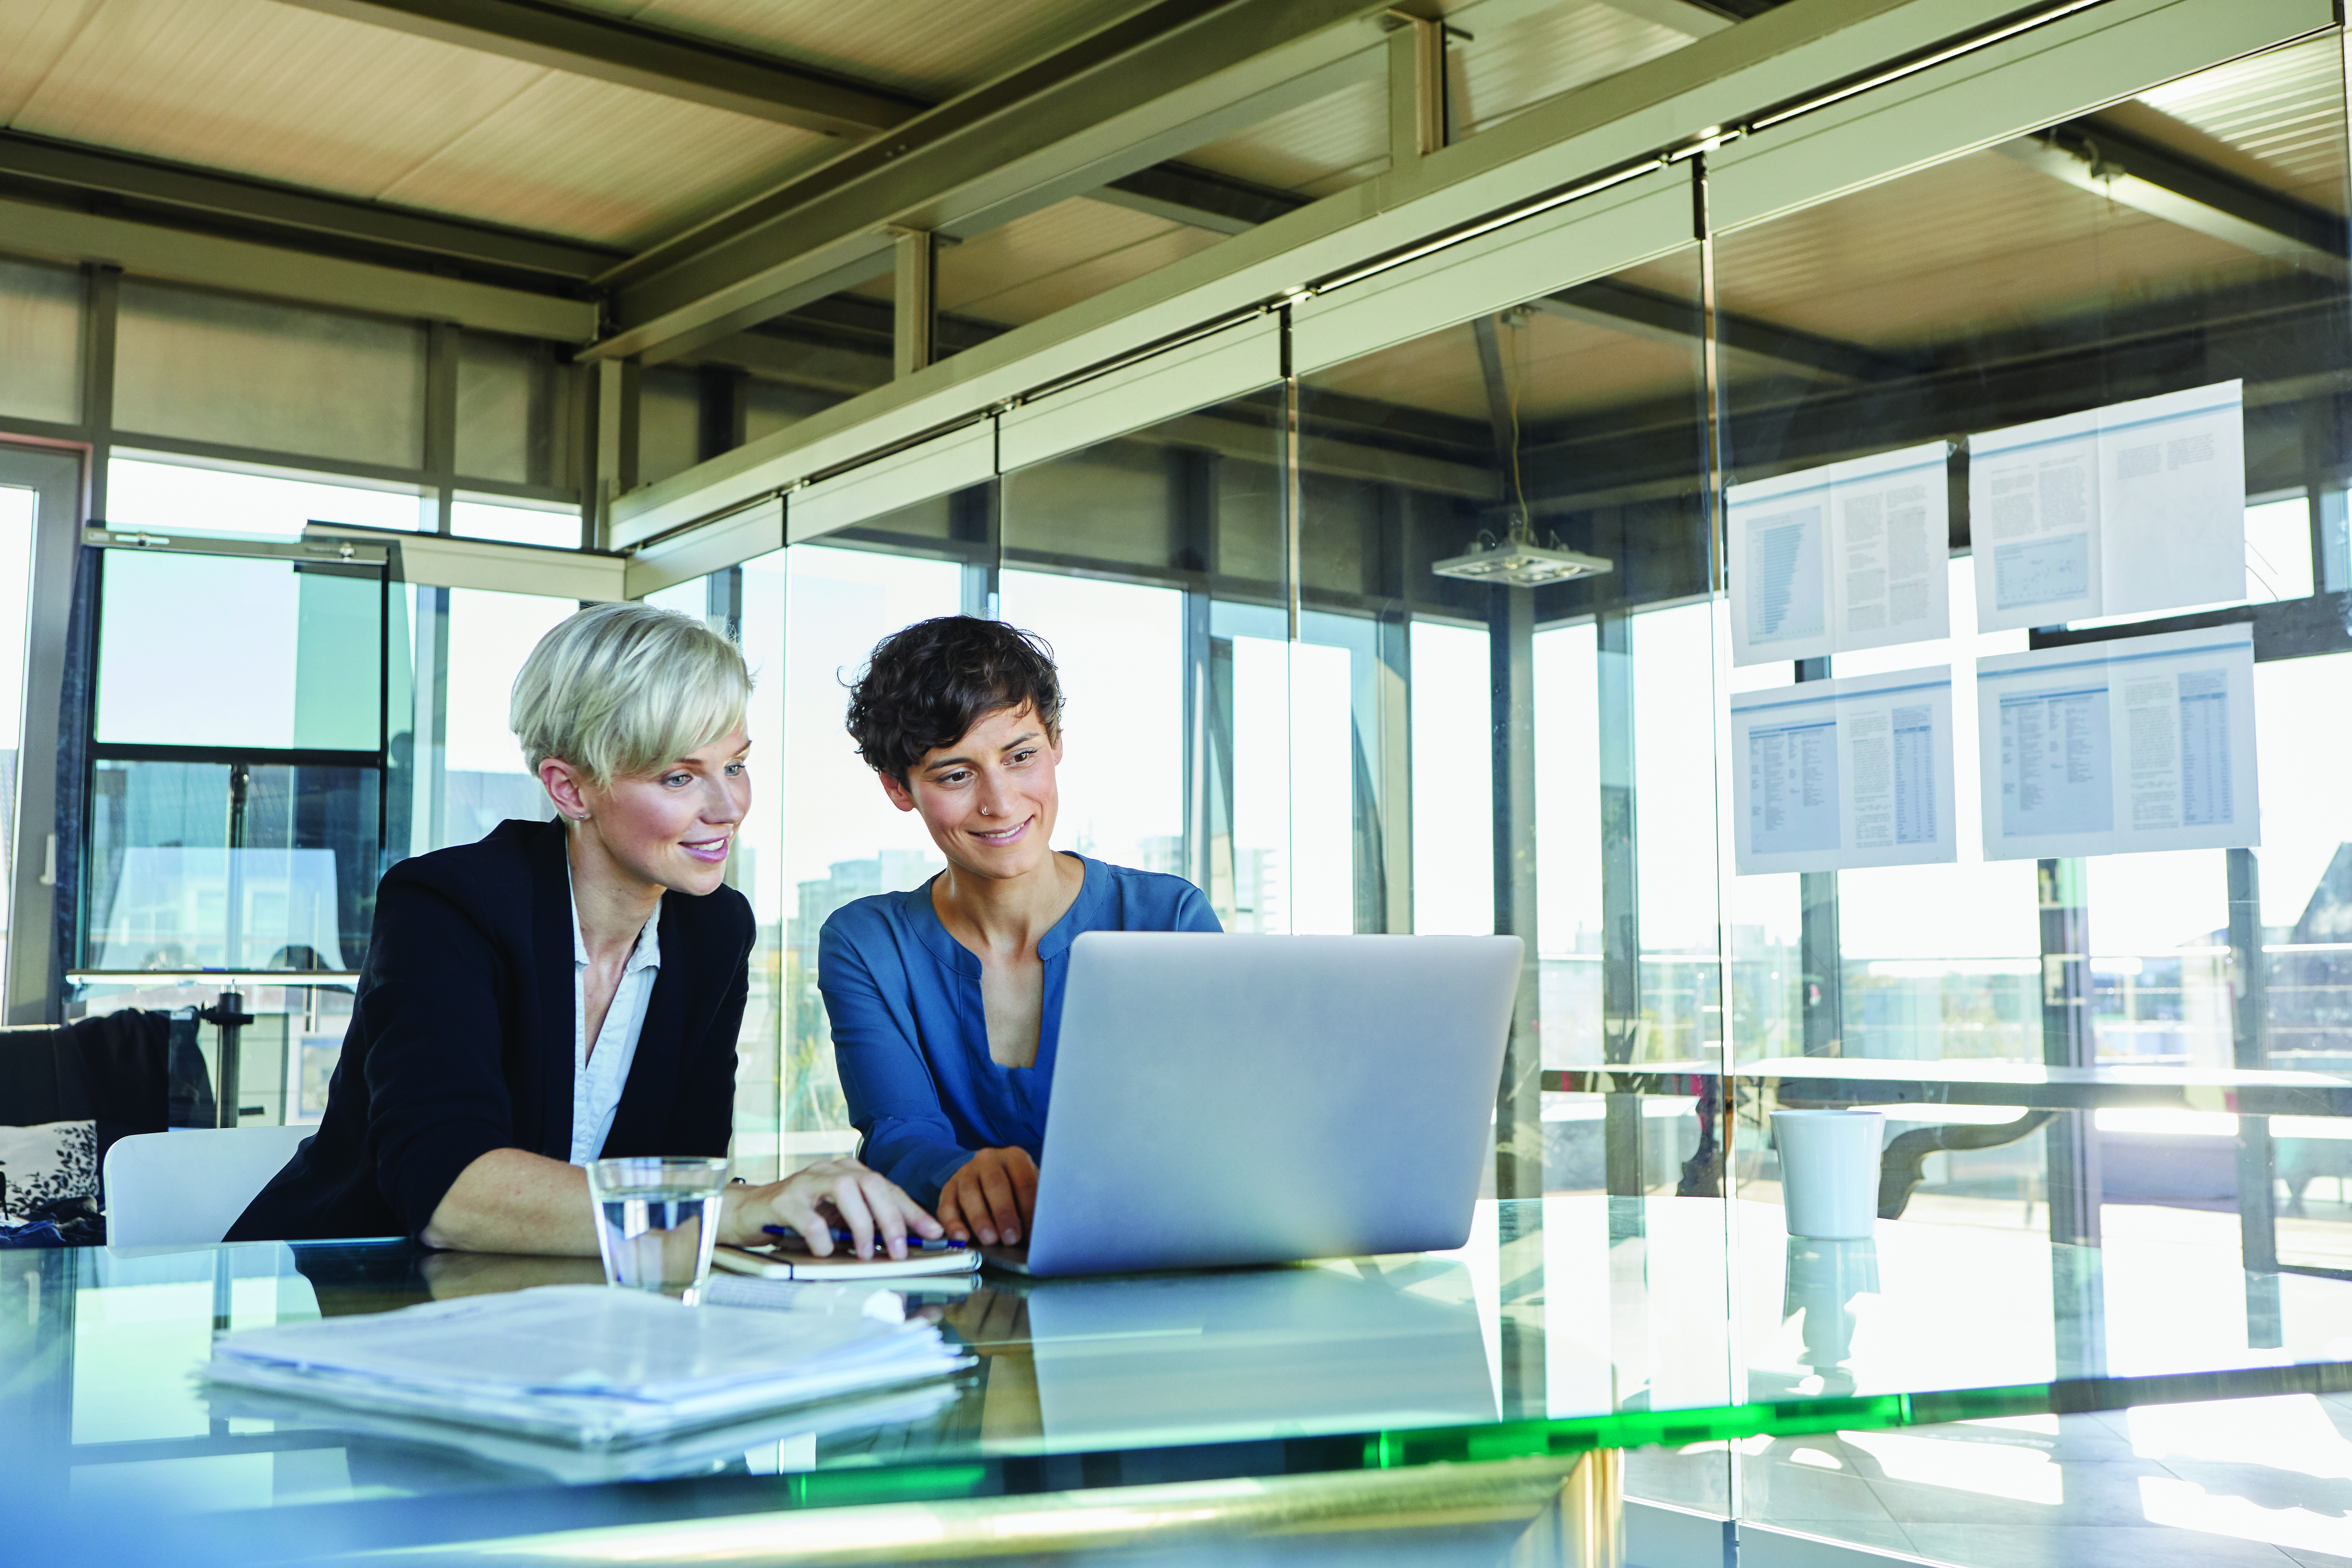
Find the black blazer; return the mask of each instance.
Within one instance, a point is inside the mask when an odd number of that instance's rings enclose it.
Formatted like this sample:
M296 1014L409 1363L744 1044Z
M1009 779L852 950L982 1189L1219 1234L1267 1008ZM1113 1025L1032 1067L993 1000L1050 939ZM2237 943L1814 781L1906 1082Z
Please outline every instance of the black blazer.
M226 1241L311 1239L420 1234L459 1173L486 1152L512 1146L562 1161L570 1159L575 1043L573 929L562 824L508 820L479 843L439 850L398 863L383 879L354 1008L320 1127L231 1227ZM754 916L740 892L724 887L703 898L667 892L661 903L661 962L604 1155L725 1155L731 1130L738 1027L746 1004Z

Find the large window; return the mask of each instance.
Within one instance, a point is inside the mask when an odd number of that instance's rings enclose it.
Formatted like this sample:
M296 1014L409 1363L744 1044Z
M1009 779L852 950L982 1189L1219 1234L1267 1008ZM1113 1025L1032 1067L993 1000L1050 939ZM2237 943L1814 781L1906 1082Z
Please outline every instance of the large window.
M877 641L913 621L960 611L963 574L954 562L821 545L803 545L784 552L782 765L773 770L786 826L780 846L784 927L782 981L787 1023L782 1150L787 1159L846 1151L854 1144L838 1085L824 1005L815 984L818 933L832 911L858 898L919 887L943 865L917 816L893 809L844 729L847 689Z

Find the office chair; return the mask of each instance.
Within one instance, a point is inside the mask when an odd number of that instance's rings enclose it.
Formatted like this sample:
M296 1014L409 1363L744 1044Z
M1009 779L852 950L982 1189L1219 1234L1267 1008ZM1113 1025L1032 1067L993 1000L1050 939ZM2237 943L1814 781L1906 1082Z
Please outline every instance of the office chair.
M262 1187L279 1171L315 1128L306 1126L173 1131L125 1137L115 1142L102 1163L109 1244L114 1247L200 1246L219 1241Z

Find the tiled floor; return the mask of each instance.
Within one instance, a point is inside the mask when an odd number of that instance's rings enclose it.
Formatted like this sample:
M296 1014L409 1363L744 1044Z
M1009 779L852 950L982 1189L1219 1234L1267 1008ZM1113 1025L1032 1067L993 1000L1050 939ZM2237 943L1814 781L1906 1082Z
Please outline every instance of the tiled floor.
M1803 1532L1974 1568L2352 1568L2352 1397L2297 1395L2066 1417L2045 1416L1759 1442L1747 1455L1745 1517Z

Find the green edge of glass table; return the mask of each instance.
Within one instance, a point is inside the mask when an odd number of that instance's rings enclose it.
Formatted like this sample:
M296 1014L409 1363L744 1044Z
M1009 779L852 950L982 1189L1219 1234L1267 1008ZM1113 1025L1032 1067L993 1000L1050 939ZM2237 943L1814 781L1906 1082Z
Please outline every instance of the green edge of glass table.
M243 1406L190 1381L213 1333L253 1321L388 1309L433 1295L569 1277L593 1263L429 1256L401 1242L224 1247L137 1258L100 1250L9 1254L0 1268L0 1350L6 1350L0 1477L19 1530L47 1516L85 1554L101 1526L127 1532L116 1561L646 1561L647 1553L715 1563L922 1560L1257 1534L1502 1524L1543 1542L1539 1561L1612 1563L1624 1450L2214 1398L2352 1389L2352 1281L2283 1280L2283 1349L2250 1350L2234 1250L2113 1244L2105 1256L2033 1237L1894 1221L1843 1253L1785 1237L1776 1206L1740 1201L1558 1197L1482 1206L1470 1246L1455 1253L1196 1275L1000 1283L938 1309L982 1358L909 1417L842 1426L836 1406L789 1412L719 1435L734 1457L644 1479L562 1478L461 1428L386 1430L335 1408ZM2150 1281L2227 1276L2158 1302ZM753 1473L745 1456L765 1449L775 1473Z

